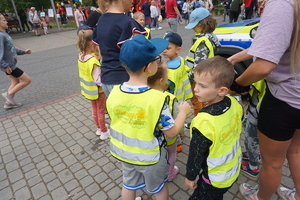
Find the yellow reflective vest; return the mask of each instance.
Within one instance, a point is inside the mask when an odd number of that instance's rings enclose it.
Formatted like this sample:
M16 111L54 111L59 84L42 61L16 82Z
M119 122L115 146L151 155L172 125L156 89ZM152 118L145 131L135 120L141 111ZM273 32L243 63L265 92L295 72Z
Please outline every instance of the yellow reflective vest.
M193 129L196 129L204 135L208 139L213 142L209 149L209 154L206 161L208 168L208 176L211 183L214 187L219 188L224 188L229 187L235 182L239 175L241 163L241 149L239 140L240 138L240 134L242 131L242 117L243 113L242 106L233 97L227 96L231 102L230 108L229 106L226 111L219 115L207 113L202 110L199 113L191 122L190 134L192 138L192 133Z
M89 59L85 61L78 60L79 77L80 79L81 93L84 97L90 100L94 100L98 99L99 94L98 87L94 81L92 75L94 65L96 65L100 67L100 63L98 59L91 55Z
M124 162L137 165L151 165L157 163L160 159L160 143L158 138L154 135L159 121L161 112L167 99L166 95L159 91L154 89L149 89L140 93L132 93L124 92L121 90L119 85L114 87L109 96L106 103L108 113L111 119L110 130L111 137L110 140L110 153L116 158Z
M252 88L249 92L250 98L248 102L248 109L247 111L251 113L251 115L255 117L256 119L258 116L259 110L261 103L266 91L266 82L263 78L263 80L258 81L252 84Z
M187 63L187 67L186 69L188 72L194 69L195 61L196 51L198 47L201 43L205 43L205 44L209 50L208 58L214 57L215 51L214 53L214 48L211 41L205 36L204 36L197 38L197 39L194 43L190 49L188 54L186 58Z
M180 58L178 64L176 61L178 60L174 60L167 62L168 66L168 77L169 81L173 82L175 86L173 95L174 94L175 95L179 103L180 103L187 100L192 98L194 96L193 95L189 79L186 69L185 61L182 57L178 57ZM177 65L175 66L169 66L171 65Z
M152 30L146 27L144 27L145 30L148 34L144 36L148 39L149 39L150 33L151 31ZM150 37L150 39L151 39L151 38Z

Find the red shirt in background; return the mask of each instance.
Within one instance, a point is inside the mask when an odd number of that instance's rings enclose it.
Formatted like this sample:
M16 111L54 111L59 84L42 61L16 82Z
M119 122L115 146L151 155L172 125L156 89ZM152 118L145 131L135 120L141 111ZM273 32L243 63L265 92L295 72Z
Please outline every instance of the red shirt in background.
M166 18L176 18L177 16L176 11L175 13L174 7L178 7L177 6L176 0L166 0Z

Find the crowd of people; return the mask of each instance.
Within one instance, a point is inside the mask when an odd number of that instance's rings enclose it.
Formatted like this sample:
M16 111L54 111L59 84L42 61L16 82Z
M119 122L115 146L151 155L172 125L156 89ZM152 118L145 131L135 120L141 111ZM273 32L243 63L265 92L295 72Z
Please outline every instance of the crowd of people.
M300 166L300 56L300 2L296 0L269 0L265 5L258 30L250 48L240 52L226 59L214 54L221 45L213 32L216 27L216 21L210 12L212 8L208 0L203 2L193 1L190 6L196 6L190 14L186 29L192 29L195 33L193 43L185 58L179 56L183 40L177 32L177 22L183 20L175 1L167 1L165 5L166 18L171 30L166 32L162 38L149 39L150 31L154 30L154 24L146 29L145 21L157 16L151 15L151 8L155 3L141 7L132 17L124 14L131 11L131 0L99 0L101 16L96 25L78 31L78 68L82 95L91 101L93 118L97 128L96 133L102 141L110 138L110 152L112 156L121 161L123 178L122 199L127 200L142 199L136 196L136 191L143 188L158 200L168 200L168 183L174 179L180 170L176 164L176 148L187 117L193 110L194 116L190 124L186 126L190 131L189 155L187 160L185 186L194 190L189 200L221 199L237 180L241 171L251 176L259 177L259 183L256 187L243 182L238 189L246 200L268 200L276 191L282 199L300 200L300 176L297 170ZM16 54L31 54L30 50L21 50L14 47L11 39L5 31L8 27L4 16L0 14L0 66L11 81L8 91L1 94L6 101L4 106L12 108L20 106L14 100L14 94L30 83L30 77L16 66ZM295 187L291 189L280 186L283 162L287 159ZM242 74L236 75L233 64L253 58L253 62ZM233 97L237 95L248 95L248 105L245 115L241 103ZM84 12L78 8L78 27L85 25ZM240 135L243 131L246 135L245 144L246 150L242 151L240 143ZM229 3L231 7L240 9L241 1L235 0ZM105 121L105 111L112 120L107 125ZM167 62L162 62L160 53L166 58ZM150 16L144 10L149 7ZM261 158L262 164L259 170L259 163ZM236 16L232 15L231 20L235 20ZM277 22L278 16L283 22Z

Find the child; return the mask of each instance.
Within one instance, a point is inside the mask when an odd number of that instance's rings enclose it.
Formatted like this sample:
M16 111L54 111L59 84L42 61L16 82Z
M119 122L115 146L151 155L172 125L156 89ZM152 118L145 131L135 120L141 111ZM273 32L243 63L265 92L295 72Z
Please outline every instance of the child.
M226 193L239 176L241 159L241 148L239 144L240 134L242 130L242 125L241 121L243 114L243 110L241 106L234 97L226 96L229 88L233 81L235 72L232 64L222 57L216 55L216 57L205 60L198 64L194 70L195 82L195 95L200 102L206 102L206 105L192 121L190 131L191 139L187 164L187 169L185 183L187 187L194 190L193 195L188 199L192 200L223 199L223 194ZM199 179L196 186L195 180L199 174Z
M10 80L11 84L9 87L7 92L1 94L6 101L3 108L7 109L14 108L22 106L22 103L15 103L14 97L17 92L21 90L25 87L30 84L31 78L24 72L16 66L17 60L16 55L31 54L31 50L29 49L25 50L17 49L13 44L12 38L5 32L8 27L7 22L4 16L0 13L0 69L5 72L7 76Z
M168 102L169 108L170 106L170 111L174 119L177 116L178 112L178 102L175 96L172 94L166 91L168 87L168 82L167 84L168 78L168 71L167 67L165 63L161 62L158 66L157 72L152 77L151 75L148 79L148 84L151 88L156 89L162 92L164 92L164 94L170 98ZM167 142L168 160L169 165L168 168L168 181L172 181L176 176L179 172L179 169L176 165L175 167L176 157L177 137L173 137L175 138L166 138Z
M154 25L155 24L158 30L162 29L163 28L159 26L158 17L159 16L157 8L155 4L155 1L153 0L151 2L150 10L151 20L152 18L151 30L155 30Z
M107 139L109 136L109 131L105 124L105 111L106 113L105 104L106 99L104 93L101 87L102 85L100 77L100 66L99 59L100 59L98 47L92 43L92 36L93 30L80 30L78 36L78 40L77 45L80 51L79 56L78 63L80 82L81 90L81 94L86 98L90 100L92 105L92 113L95 124L97 127L96 135L100 135L100 139L103 140Z
M133 19L138 22L141 26L144 26L145 18L144 14L141 12L135 12L133 15ZM151 29L150 29L146 27L144 27L145 31L149 34L145 35L146 38L150 40L151 38Z
M98 0L98 4L102 9L106 11L101 17L98 22L97 26L94 30L93 35L93 42L99 45L100 51L102 56L101 79L102 83L102 87L107 97L114 85L122 84L123 82L128 81L129 77L126 71L121 65L119 58L120 50L119 46L123 43L128 39L135 35L140 34L147 35L147 33L142 26L130 17L123 14L129 11L132 4L132 0L116 0L110 1L102 0Z
M187 100L192 98L194 96L193 95L190 83L186 69L186 64L184 59L178 55L181 50L182 43L182 39L178 33L168 31L163 38L169 41L169 45L167 49L163 52L164 57L168 59L167 66L168 64L168 85L169 83L168 92L169 92L175 95L178 100L179 104L180 103ZM177 139L178 144L177 151L180 152L182 151L182 143L180 135L178 135L178 141Z
M45 17L42 17L41 25L42 25L44 32L45 35L49 34L48 33L48 25L45 19Z
M205 59L213 57L215 53L221 46L216 36L213 32L216 26L216 20L212 17L207 9L200 7L202 8L197 8L191 13L189 23L185 28L194 30L196 34L193 40L193 44L189 51L188 55L186 58L189 74L190 82L191 80L192 89L194 88L195 84L193 80L193 70L196 65ZM195 96L191 100L194 107L194 115L195 117L202 108L206 104L200 103Z
M142 35L138 35L127 41L121 46L120 60L130 77L129 81L113 88L107 100L107 110L111 119L111 138L110 142L111 154L116 158L122 161L123 184L122 195L122 200L134 199L136 194L136 190L146 187L147 192L155 195L156 200L163 200L168 199L167 174L167 168L166 151L164 147L164 137L162 133L171 138L177 135L191 109L187 102L180 103L179 112L175 122L172 117L169 108L165 103L168 98L162 92L152 89L147 86L147 81L148 77L154 75L157 70L157 61L160 62L161 58L160 53L169 45L166 40L159 38L148 40Z
M186 64L184 59L178 55L181 50L182 43L182 39L180 35L174 32L168 31L163 38L169 41L169 44L167 48L163 52L163 56L168 59L167 63L168 69L168 81L169 85L168 90L171 93L175 95L178 100L179 104L180 103L187 100L192 98L193 96L190 83L187 72L186 71Z

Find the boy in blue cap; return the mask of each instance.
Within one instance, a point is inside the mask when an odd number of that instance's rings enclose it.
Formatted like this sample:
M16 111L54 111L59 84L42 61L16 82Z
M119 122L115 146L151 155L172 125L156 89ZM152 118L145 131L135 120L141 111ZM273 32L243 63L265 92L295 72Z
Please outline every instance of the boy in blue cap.
M189 73L189 77L191 82L192 88L193 89L195 85L194 78L193 70L197 65L199 63L203 60L213 57L215 53L221 46L216 36L213 32L217 24L215 20L207 9L200 7L202 8L197 8L191 13L189 23L185 28L194 30L196 34L193 40L193 44L189 51L189 52L186 58ZM195 94L191 101L194 107L194 115L195 117L202 108L206 104L200 103L195 96ZM193 93L194 95L194 90Z
M156 200L168 200L167 173L168 166L167 159L167 155L165 147L165 142L163 134L169 137L175 137L182 127L187 116L191 111L190 106L186 102L179 104L179 113L176 119L174 120L166 103L168 97L159 91L151 88L147 85L147 81L148 77L154 75L157 70L157 64L161 59L160 53L169 45L166 40L159 38L148 40L142 35L138 35L127 41L121 46L120 57L120 61L130 76L129 81L113 88L107 100L107 110L111 120L110 128L111 134L110 144L111 154L122 162L123 181L122 200L134 200L136 195L136 190L146 187L147 192L155 195Z

